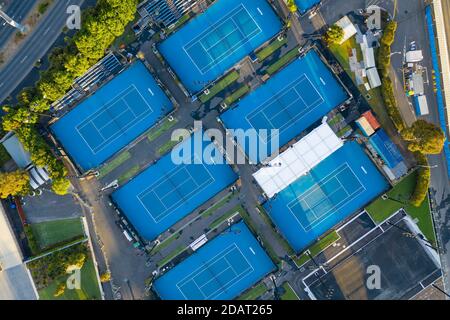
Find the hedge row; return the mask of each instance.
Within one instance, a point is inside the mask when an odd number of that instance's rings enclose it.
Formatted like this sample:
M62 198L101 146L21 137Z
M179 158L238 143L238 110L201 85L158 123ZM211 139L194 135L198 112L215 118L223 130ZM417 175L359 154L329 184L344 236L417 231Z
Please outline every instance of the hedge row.
M382 83L381 92L382 90L382 96L385 106L390 117L398 131L400 132L405 129L406 126L398 108L395 96L394 91L393 83L389 77L384 77Z
M3 106L4 111L8 113L1 119L4 131L15 131L25 147L30 153L35 164L39 166L46 166L49 170L53 183L53 191L58 194L65 194L70 186L67 176L67 172L61 162L56 160L50 148L37 132L35 125L39 122L40 114L48 111L52 103L63 97L70 88L74 80L85 73L88 69L104 56L106 51L118 36L124 33L125 28L134 18L137 8L138 0L99 0L94 8L88 9L83 13L81 29L70 39L66 39L67 44L66 48L57 48L49 55L50 67L41 73L41 77L34 87L23 89L18 96L18 104L14 106Z
M417 152L415 155L419 166L422 166L418 170L418 175L415 189L410 199L410 203L415 207L419 207L427 197L428 191L430 185L431 177L431 172L428 161L425 155Z

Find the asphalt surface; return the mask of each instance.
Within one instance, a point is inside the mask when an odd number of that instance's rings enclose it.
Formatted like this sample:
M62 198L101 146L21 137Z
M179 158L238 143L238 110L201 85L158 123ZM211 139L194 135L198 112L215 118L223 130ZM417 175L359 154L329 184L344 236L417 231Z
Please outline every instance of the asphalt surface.
M33 69L35 62L43 57L61 33L67 19L66 8L70 5L81 5L85 0L59 0L54 3L48 10L46 14L30 35L23 45L19 48L17 53L0 71L0 102L4 101L14 90L29 73Z
M6 0L0 2L1 10L17 22L22 23L32 8L36 4L37 0ZM0 20L0 50L7 42L7 40L18 30L7 24L4 20Z

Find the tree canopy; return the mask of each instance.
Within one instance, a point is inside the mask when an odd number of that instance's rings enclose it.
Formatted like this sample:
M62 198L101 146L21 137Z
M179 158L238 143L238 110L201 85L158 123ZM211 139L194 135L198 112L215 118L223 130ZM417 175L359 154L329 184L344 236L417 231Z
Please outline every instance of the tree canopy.
M410 151L415 152L419 152L423 154L440 154L443 149L445 141L445 136L443 132L440 128L435 126L435 125L424 120L418 120L410 127L403 130L402 135L404 139L408 142L408 147Z
M50 67L41 73L41 77L34 87L24 89L19 93L17 106L4 106L3 110L7 113L3 116L2 126L5 131L15 131L26 150L30 152L32 160L37 166L47 167L53 182L52 188L54 192L61 195L66 193L71 183L66 179L67 171L61 161L56 159L50 148L34 127L39 122L39 113L47 112L53 102L63 97L66 92L70 89L74 80L85 73L88 69L102 58L114 40L124 32L126 27L134 18L137 8L138 0L99 0L95 7L85 10L83 14L81 29L71 38L66 38L67 45L63 48L55 48L49 56Z
M30 181L29 174L25 171L19 170L17 171L4 173L0 173L0 198L6 199L9 196L23 195L29 191L29 179Z
M344 31L341 27L337 25L332 25L325 34L323 38L327 45L339 44L343 40L344 36Z

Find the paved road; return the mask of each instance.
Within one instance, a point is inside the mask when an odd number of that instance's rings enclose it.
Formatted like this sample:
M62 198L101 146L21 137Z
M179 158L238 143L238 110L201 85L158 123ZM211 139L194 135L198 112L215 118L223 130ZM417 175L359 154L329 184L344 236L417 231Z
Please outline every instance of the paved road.
M450 292L450 183L446 167L446 158L442 153L442 155L430 157L430 164L433 166L437 165L438 167L433 171L432 178L432 193L435 203L435 221L441 252L441 260L443 268L444 278L444 287L446 292ZM450 0L442 0L442 5L444 12L445 23L447 36L450 34ZM435 99L433 99L431 109L431 115L429 120L440 126ZM447 40L450 46L450 39ZM429 57L428 61L432 59Z
M26 17L37 1L38 0L16 0L14 1L10 0L5 1L0 1L1 10L5 12L9 16L17 22L22 23ZM14 34L17 30L8 24L4 20L0 20L0 50L6 43L10 36Z
M47 14L39 23L19 50L15 57L6 64L0 71L0 102L6 99L29 73L37 60L43 57L61 33L63 27L67 18L66 9L69 5L81 5L85 0L58 0L49 8Z

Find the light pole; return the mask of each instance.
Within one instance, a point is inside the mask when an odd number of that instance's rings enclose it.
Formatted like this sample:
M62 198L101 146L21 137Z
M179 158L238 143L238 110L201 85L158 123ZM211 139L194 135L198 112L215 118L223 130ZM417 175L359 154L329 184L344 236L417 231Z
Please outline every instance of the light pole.
M18 29L21 33L24 33L26 31L26 27L17 22L10 17L3 11L1 9L1 4L0 7L0 18L1 18L7 22L5 23L7 23L13 27Z

